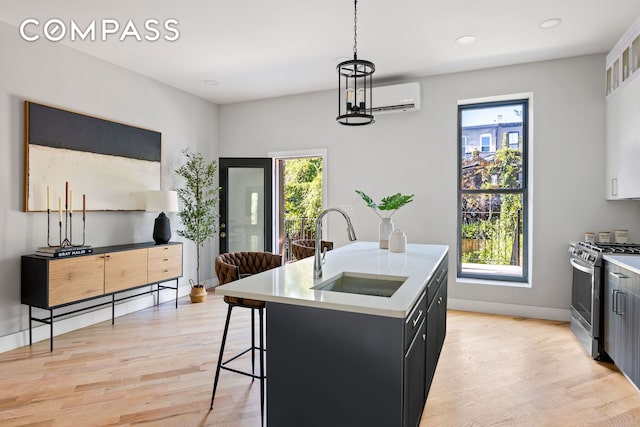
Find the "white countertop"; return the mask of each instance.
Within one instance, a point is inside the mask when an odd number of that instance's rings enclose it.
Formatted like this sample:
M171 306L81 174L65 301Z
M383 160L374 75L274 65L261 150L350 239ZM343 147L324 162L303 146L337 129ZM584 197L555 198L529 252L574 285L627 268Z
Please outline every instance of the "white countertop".
M403 318L407 316L439 264L448 252L448 246L442 245L408 244L406 253L394 253L378 248L378 242L357 242L327 252L322 279L313 280L313 256L215 288L216 294L254 299L265 301L378 315ZM381 297L311 289L321 283L329 281L346 271L357 273L402 276L408 278L391 297Z
M640 274L640 255L634 255L630 254L624 255L615 255L607 254L603 256L604 260L608 261L633 271L638 274Z

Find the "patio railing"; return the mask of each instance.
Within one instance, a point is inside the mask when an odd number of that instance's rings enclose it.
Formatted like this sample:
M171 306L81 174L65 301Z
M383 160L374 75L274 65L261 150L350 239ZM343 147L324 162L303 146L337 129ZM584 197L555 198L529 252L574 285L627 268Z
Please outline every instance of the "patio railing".
M462 236L460 244L463 263L467 263L491 265L511 265L522 266L521 248L522 234L521 211L517 210L515 219L502 223L500 211L482 212L462 212L463 218Z
M315 239L315 218L286 218L284 224L285 233L284 238L284 257L285 263L294 259L292 252L291 244L294 240L305 239Z

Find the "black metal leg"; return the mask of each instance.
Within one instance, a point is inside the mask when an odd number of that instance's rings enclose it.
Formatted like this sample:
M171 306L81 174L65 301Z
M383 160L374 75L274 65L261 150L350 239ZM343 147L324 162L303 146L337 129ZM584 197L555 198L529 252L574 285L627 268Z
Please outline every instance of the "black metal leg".
M230 318L233 305L229 305L223 335L217 366L216 371L213 388L211 402L210 406L210 410L212 410L220 372L221 366L223 362L223 357L226 341Z
M112 325L114 325L115 313L115 294L116 293L112 294Z
M259 351L260 361L260 384L261 406L261 426L264 426L265 394L264 381L265 377L264 372L264 348L263 325L263 308L259 308L259 331L260 335L259 339L260 347Z
M175 307L177 310L178 306L178 279L176 279L176 284L175 282L176 287L175 292L176 292L175 303Z
M33 306L29 305L29 345L32 346L32 307Z
M255 309L251 308L251 350L252 370L252 375L255 375ZM252 383L254 380L254 378L252 378Z
M50 350L52 353L53 349L53 341L54 337L53 332L53 310L51 309L49 309L50 313L50 320L49 318L50 324Z

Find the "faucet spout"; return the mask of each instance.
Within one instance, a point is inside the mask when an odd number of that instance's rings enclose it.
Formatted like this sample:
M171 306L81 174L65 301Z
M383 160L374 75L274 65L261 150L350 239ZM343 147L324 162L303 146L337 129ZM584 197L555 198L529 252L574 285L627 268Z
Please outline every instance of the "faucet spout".
M348 238L351 242L357 240L356 234L351 221L346 212L338 208L328 208L321 212L316 221L315 240L314 267L314 279L322 278L322 265L324 261L324 254L321 249L321 240L322 218L331 211L339 212L345 219L347 223L347 230Z

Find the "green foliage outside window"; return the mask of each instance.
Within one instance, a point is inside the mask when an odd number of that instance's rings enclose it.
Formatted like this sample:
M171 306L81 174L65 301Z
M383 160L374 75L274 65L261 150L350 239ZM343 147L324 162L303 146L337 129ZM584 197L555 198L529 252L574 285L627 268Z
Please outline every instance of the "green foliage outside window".
M462 249L462 262L495 265L521 265L519 255L522 250L522 196L518 194L485 194L463 194L463 221L461 229ZM502 146L490 160L482 159L476 151L469 159L463 161L463 167L467 167L462 179L462 188L471 189L521 189L522 153L519 149L508 148L505 135Z
M287 160L285 170L285 209L287 219L296 218L316 218L322 210L322 158L301 158L295 159Z

